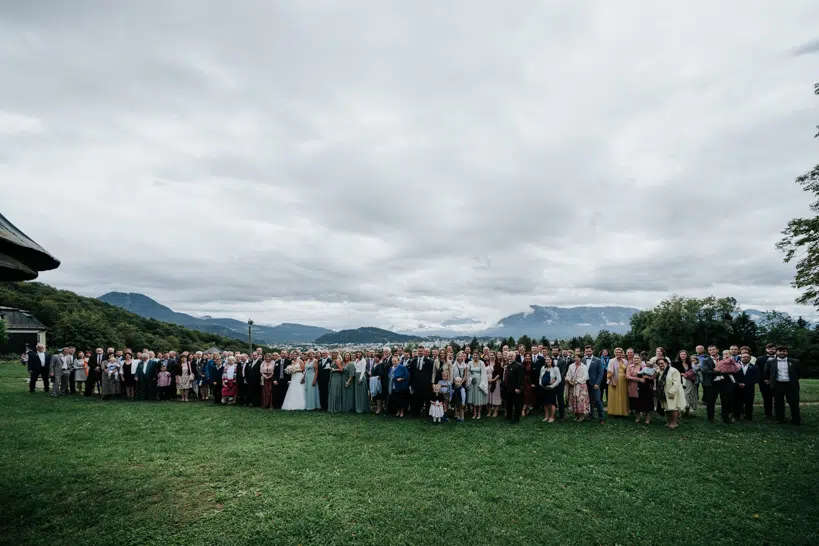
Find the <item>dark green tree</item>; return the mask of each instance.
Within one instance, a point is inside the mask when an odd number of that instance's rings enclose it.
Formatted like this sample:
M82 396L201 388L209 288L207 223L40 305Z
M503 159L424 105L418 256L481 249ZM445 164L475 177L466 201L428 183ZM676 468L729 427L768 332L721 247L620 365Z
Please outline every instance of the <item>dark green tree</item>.
M6 327L5 321L1 319L0 320L0 344L6 343L8 341L8 337Z
M529 336L524 334L524 335L517 339L517 345L524 345L525 349L525 350L530 351L532 346L532 340Z
M514 338L511 335L506 341L505 343L510 349L516 347L516 343Z
M811 194L813 200L809 207L814 216L803 218L797 218L790 221L782 232L783 238L777 243L776 247L785 254L784 260L786 264L796 259L796 274L791 286L801 291L801 295L796 299L797 303L812 305L819 308L819 163L813 169L796 178L796 183L802 186L803 190ZM819 82L814 87L814 93L819 95ZM819 137L819 131L814 137Z
M473 337L469 344L470 347L473 352L479 349L480 348L480 344L477 338Z

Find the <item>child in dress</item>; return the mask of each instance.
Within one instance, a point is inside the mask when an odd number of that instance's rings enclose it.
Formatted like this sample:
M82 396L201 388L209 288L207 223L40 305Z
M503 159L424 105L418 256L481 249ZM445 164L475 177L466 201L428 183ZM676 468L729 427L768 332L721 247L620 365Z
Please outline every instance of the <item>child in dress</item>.
M433 387L433 395L430 404L429 415L432 416L434 424L440 423L444 414L443 403L443 397L440 391L440 386L436 383Z
M641 377L653 378L656 373L655 367L656 363L649 360L645 364L640 370L636 376Z
M449 370L444 370L441 375L441 379L437 385L443 400L443 416L442 418L443 422L449 422L447 415L449 408L452 391L452 387L449 378Z
M171 378L171 374L167 371L167 367L164 363L161 367L161 370L158 375L157 384L161 401L167 401L170 392Z
M456 377L452 394L451 404L455 410L455 417L457 422L464 422L464 410L466 399L465 390L462 385L463 382L461 377Z
M113 354L109 359L106 365L106 372L109 379L113 379L118 381L120 377L120 371L121 365L116 359Z

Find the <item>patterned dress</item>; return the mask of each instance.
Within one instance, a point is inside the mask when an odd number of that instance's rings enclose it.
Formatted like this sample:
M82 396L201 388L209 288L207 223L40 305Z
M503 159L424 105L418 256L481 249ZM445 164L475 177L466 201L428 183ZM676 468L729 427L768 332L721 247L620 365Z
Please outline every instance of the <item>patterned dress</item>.
M181 372L177 379L177 388L180 390L184 390L191 389L192 385L193 375L192 376L190 365L187 363L181 366Z

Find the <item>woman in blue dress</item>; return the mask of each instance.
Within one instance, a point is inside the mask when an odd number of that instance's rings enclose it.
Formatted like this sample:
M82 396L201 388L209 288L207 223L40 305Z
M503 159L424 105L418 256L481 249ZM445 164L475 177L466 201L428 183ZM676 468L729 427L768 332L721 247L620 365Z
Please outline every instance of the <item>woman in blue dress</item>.
M320 402L318 384L318 363L313 350L308 350L306 356L304 378L306 390L306 411L320 409Z
M409 397L409 371L406 366L398 363L398 357L394 356L392 360L391 377L391 385L390 402L396 410L396 417L403 418L408 405Z

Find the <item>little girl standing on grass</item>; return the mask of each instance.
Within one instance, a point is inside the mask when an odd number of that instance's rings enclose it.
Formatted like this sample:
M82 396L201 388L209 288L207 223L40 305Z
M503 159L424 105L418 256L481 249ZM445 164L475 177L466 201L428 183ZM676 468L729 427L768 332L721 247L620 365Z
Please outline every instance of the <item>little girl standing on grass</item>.
M456 377L454 381L454 386L452 394L451 403L455 411L455 416L456 422L464 422L464 411L466 399L465 390L462 386L463 382L462 377Z
M444 369L441 375L441 379L438 383L439 391L442 397L443 407L443 413L442 420L445 422L449 422L447 415L449 408L452 391L452 387L449 378L449 370Z
M167 371L167 367L164 363L161 367L161 370L158 375L157 384L161 401L165 401L168 400L169 393L171 384L171 374Z

